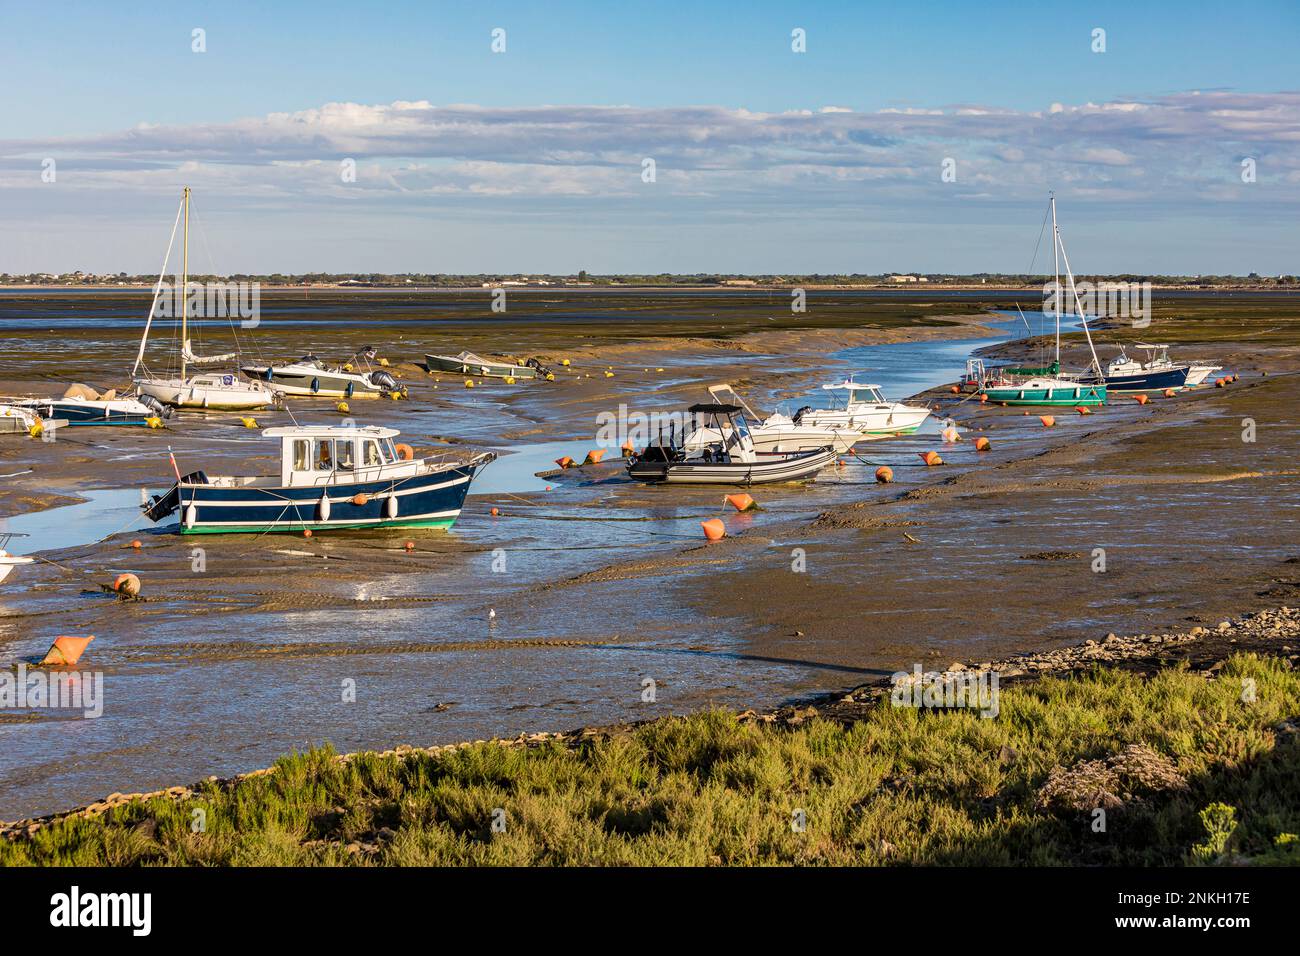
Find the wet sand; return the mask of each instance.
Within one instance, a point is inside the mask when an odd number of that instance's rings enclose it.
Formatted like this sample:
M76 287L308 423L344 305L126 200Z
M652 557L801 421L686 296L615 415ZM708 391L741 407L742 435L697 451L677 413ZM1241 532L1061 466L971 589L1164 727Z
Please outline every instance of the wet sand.
M0 650L10 664L40 657L55 634L96 634L82 666L105 672L106 715L94 721L0 714L0 819L47 812L115 790L139 790L255 768L296 747L328 741L342 751L433 744L686 712L710 703L762 707L902 669L1049 649L1095 636L1183 626L1290 602L1299 594L1300 469L1294 390L1300 365L1300 304L1249 301L1177 306L1144 334L1180 345L1180 356L1213 359L1242 374L1238 384L1139 405L1126 398L1085 418L1058 408L1053 429L1014 409L984 408L939 390L924 396L972 431L954 447L932 435L868 444L808 487L754 488L761 512L728 514L719 489L648 488L626 481L616 463L471 498L455 532L187 537L134 525L101 541L50 551L0 585ZM827 356L841 348L884 342L987 336L988 303L837 301L826 316L778 317L786 301L732 294L727 297L650 302L580 321L538 310L487 327L477 314L429 331L390 315L338 320L306 310L299 325L270 321L255 333L260 354L284 360L311 348L328 357L373 342L411 386L411 402L352 402L353 418L399 426L418 449L528 448L535 442L570 442L576 458L592 447L597 414L619 405L669 410L700 399L705 383L730 380L759 409L848 369ZM186 469L239 473L270 467L266 448L230 414L175 419L167 430L73 429L52 443L0 437L0 473L34 472L0 480L0 516L27 514L97 488L161 490L167 484L169 443ZM51 389L54 381L122 385L139 330L110 324L121 302L23 303L23 308L102 313L110 325L49 333L31 316L9 352L24 377L0 382L0 393ZM496 350L574 362L555 382L465 388L457 376L429 377L414 363L425 351ZM125 569L141 575L146 601L120 602L97 587ZM293 402L298 421L338 421L330 402ZM723 515L730 537L705 546L698 522ZM871 479L878 460L894 465L897 483L881 487ZM950 464L926 470L915 452L936 447ZM992 351L1032 358L1037 344L1020 340ZM503 489L519 479L505 457L495 465ZM642 702L644 678L656 680L656 703ZM1241 441L1244 418L1257 424L1256 442ZM343 703L340 686L356 681L357 702ZM257 415L263 425L288 423L283 412ZM1092 571L1096 548L1105 549L1106 572ZM992 451L974 452L975 433L991 439ZM802 549L807 570L793 571L794 548ZM195 572L193 548L202 547L205 571Z

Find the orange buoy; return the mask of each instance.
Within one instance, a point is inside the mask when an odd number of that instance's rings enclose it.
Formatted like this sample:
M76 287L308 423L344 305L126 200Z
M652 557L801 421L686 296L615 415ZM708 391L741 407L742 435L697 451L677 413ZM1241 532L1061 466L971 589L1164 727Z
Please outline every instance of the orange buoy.
M1226 381L1224 378L1218 378L1215 382L1215 388L1221 388L1225 387Z
M1168 388L1163 391L1164 397L1169 398L1173 397L1177 394L1176 389L1172 388Z
M589 451L583 463L584 465L593 464L599 464L607 450L604 449L597 449L595 450Z
M409 444L401 443L396 443L395 449L400 459L404 461L410 461L414 459L414 449Z
M351 504L358 506L363 506L367 504L370 499L369 495L362 493L358 493L351 498Z
M310 528L304 528L302 533L303 537L308 538L312 537L313 533Z
M134 597L140 593L141 587L141 583L138 577L131 573L123 573L118 575L113 584L113 590L118 593Z
M415 544L412 540L407 540L404 545L406 552L412 552L415 548Z
M990 449L991 445L989 441L986 437L980 436L975 441L975 447L977 451L986 451Z
M960 388L956 385L952 385L949 390L953 395L960 394Z
M632 457L635 453L634 448L630 442L630 441L624 443L621 449L624 457Z
M1055 424L1055 416L1047 415L1038 416L1044 427L1053 427Z
M719 519L711 519L701 523L706 539L713 541L719 540L723 538L725 534L725 524Z
M1086 406L1077 406L1075 409L1078 414L1084 416L1092 414L1090 409Z
M988 395L985 393L980 393L979 398L979 402L982 404L988 402Z
M47 653L40 662L41 665L66 666L74 665L78 660L90 642L94 640L94 634L84 637L62 636L56 637Z
M879 483L890 483L893 479L893 473L891 468L887 466L879 466L875 472L875 480Z
M950 426L942 431L941 435L945 442L952 443L957 443L960 439L960 434L956 428Z
M562 469L566 469L574 466L575 462L570 456L565 456L554 461Z
M944 464L942 459L934 450L921 453L917 453L927 466L935 466Z
M138 550L142 548L142 542L138 539L136 539L131 542L131 548Z
M758 506L755 500L748 493L738 493L725 496L726 502L732 505L737 511L742 512L752 510L756 510Z
M1140 393L1135 396L1135 401L1140 405L1146 405L1149 401L1149 397L1144 393Z
M492 507L490 510L490 514L494 517L498 517L500 513L498 507Z

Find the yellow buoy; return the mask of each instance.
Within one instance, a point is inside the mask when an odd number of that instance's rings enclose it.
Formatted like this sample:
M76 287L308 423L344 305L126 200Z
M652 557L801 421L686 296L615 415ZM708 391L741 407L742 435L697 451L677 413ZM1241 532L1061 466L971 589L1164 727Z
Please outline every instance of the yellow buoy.
M474 388L474 383L472 379L466 379L464 383L465 388Z
M336 409L339 413L344 414L348 414L350 410L349 406L347 402L340 401L336 405Z
M29 427L29 435L34 438L40 437L43 433L44 429L42 421L37 421Z
M380 357L378 360L378 364L382 367L389 367L390 363L386 358Z
M255 418L245 416L240 418L242 425L247 428L255 428L259 427Z
M515 377L511 376L506 376L504 380L505 384L512 385L516 383Z
M161 418L156 416L152 416L146 419L146 424L149 428L154 429L163 428L163 422Z
M561 360L561 365L565 367L570 367L570 361L567 357Z

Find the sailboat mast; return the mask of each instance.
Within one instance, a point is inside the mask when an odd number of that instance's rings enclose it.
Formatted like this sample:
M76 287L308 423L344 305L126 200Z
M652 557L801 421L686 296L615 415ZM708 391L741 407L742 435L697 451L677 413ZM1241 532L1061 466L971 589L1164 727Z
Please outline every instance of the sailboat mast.
M1056 342L1055 347L1056 361L1059 365L1060 355L1060 304L1061 290L1059 281L1060 265L1060 243L1057 223L1054 193L1050 193L1050 202L1052 218L1054 263L1054 306L1056 330Z
M1087 321L1086 315L1076 288L1072 271L1068 261L1068 256L1061 240L1060 249L1064 261L1069 283L1091 354L1093 367L1100 383L1105 381L1104 373L1095 349Z
M186 352L188 348L187 319L188 279L188 245L189 223L190 189L187 185L183 190L184 204L183 266L181 290L182 295L180 378L183 386L186 377Z

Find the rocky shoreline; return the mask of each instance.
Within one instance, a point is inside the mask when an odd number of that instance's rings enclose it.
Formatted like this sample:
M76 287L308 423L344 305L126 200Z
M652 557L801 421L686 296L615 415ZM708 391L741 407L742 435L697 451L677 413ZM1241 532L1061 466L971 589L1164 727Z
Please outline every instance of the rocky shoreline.
M1230 655L1247 651L1282 658L1293 669L1300 660L1300 609L1283 606L1220 621L1212 627L1197 625L1186 631L1122 636L1114 634L1041 653L1026 653L999 660L974 663L953 662L946 670L926 674L944 680L959 675L996 674L999 683L1031 682L1045 676L1062 677L1100 667L1147 673L1178 665L1212 679ZM204 788L236 789L241 782L275 773L273 766L226 778L213 776L192 785L138 793L115 793L81 808L0 824L0 837L10 840L30 839L45 827L72 818L93 819L132 802L162 798L180 801L199 797ZM745 710L735 719L794 727L813 717L845 723L859 720L895 687L893 678L883 678L834 694L824 694L768 711ZM505 739L468 741L428 747L402 745L380 752L367 751L338 755L335 759L344 764L360 757L438 756L490 742L505 747L534 747L553 741L572 748L586 741L623 735L636 727L673 718L661 717L644 721L582 728L564 732L538 732Z

